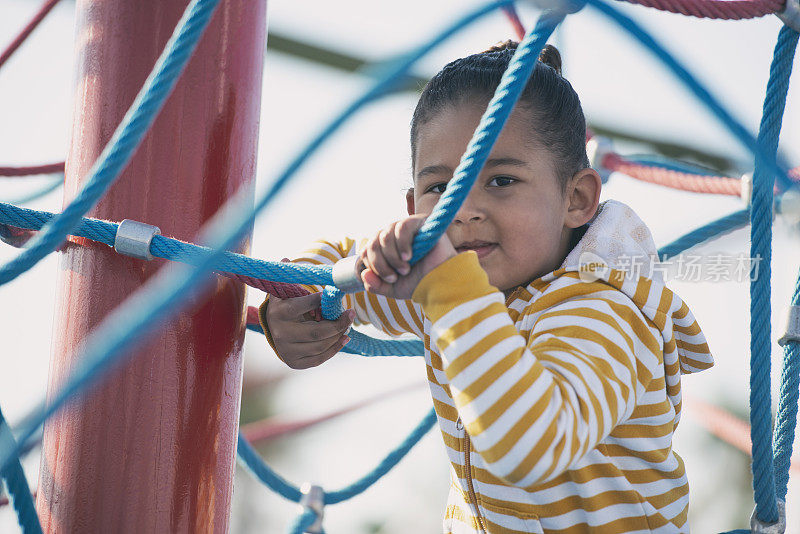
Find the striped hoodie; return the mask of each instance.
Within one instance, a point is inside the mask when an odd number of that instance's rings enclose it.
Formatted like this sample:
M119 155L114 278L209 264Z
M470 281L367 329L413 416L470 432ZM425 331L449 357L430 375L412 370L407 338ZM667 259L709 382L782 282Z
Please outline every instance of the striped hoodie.
M347 296L346 306L357 311L357 323L369 323L390 335L413 334L424 340L428 382L451 465L451 486L443 526L448 533L688 532L689 489L682 459L672 450L672 437L681 415L680 375L708 368L714 364L703 334L687 305L664 285L661 273L653 267L657 252L648 228L628 206L612 200L603 202L581 238L559 268L517 289L507 297L489 284L474 252L460 253L425 275L410 300L396 300L363 292ZM327 264L357 253L354 240L339 243L321 242L296 262Z

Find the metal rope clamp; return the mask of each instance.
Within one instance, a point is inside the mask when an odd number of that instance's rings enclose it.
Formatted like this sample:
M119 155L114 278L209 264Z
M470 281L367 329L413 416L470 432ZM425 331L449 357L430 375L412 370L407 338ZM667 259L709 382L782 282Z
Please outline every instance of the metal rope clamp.
M150 225L133 220L125 219L118 226L115 238L114 248L117 253L148 261L153 259L150 249L150 245L155 235L159 235L161 233L158 227Z
M789 309L786 331L784 335L778 340L778 344L783 347L790 341L800 342L800 305L792 305Z
M332 271L333 284L339 289L345 292L350 293L362 291L364 288L359 272L356 271L356 268L359 256L350 256L336 262L333 266Z
M323 532L322 527L324 512L324 492L321 486L311 484L307 482L300 487L302 495L300 503L304 513L308 509L314 512L316 516L315 522L307 528L305 532L313 534L320 534Z
M786 0L783 10L776 13L783 23L794 30L800 32L800 0Z
M755 509L752 514L750 520L751 534L784 534L787 526L786 519L785 501L781 499L777 499L778 513L779 517L777 522L771 523L767 523L763 522L757 518Z

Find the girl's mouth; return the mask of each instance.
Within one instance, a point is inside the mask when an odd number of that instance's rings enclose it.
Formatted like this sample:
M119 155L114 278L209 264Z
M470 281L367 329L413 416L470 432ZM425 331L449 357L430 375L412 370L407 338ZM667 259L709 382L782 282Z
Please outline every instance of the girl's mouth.
M463 243L456 247L456 251L460 253L465 251L472 250L476 252L479 258L482 258L486 256L496 249L498 245L497 243L493 243L478 241L471 242Z

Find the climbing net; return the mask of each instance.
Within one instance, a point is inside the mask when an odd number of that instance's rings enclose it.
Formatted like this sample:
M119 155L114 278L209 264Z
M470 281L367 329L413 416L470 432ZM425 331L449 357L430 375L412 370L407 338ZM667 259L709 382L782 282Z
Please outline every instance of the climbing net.
M0 267L0 285L11 281L57 249L69 235L92 239L142 259L165 258L187 266L162 271L96 329L84 345L76 370L52 397L31 410L14 431L0 417L0 469L23 532L42 532L19 458L29 448L39 427L74 395L101 381L109 368L125 359L135 340L167 319L211 273L229 277L286 299L306 293L298 284L323 285L322 314L330 320L341 314L343 289L335 285L332 267L264 261L229 252L244 237L256 218L277 196L306 160L364 105L389 92L419 58L463 28L498 8L505 10L522 39L445 193L414 239L412 265L425 256L448 227L475 180L525 84L546 41L564 19L587 6L604 15L651 51L755 157L753 179L720 177L684 163L627 158L613 152L608 142L594 135L589 140L593 166L606 173L618 171L649 182L690 191L742 195L748 206L697 229L658 250L660 258L670 258L693 246L746 225L751 224L751 257L762 257L762 275L751 281L751 432L755 508L750 528L757 533L785 521L785 502L797 414L800 373L800 277L792 297L789 328L780 341L785 353L773 441L770 381L770 300L772 212L789 209L797 194L798 169L790 170L776 153L800 21L798 0L675 0L635 0L642 5L699 17L738 19L777 14L784 22L777 39L758 137L754 138L678 61L636 23L604 0L568 1L546 5L535 26L526 34L510 0L495 0L467 14L400 59L359 98L346 107L299 152L252 208L241 203L224 210L239 216L215 220L200 236L206 247L159 235L156 228L126 220L121 224L84 217L120 175L170 93L220 0L192 0L146 82L73 200L57 215L0 202L0 234L5 242L24 247L16 257ZM392 468L436 422L432 409L408 437L368 474L340 491L324 491L318 487L297 488L268 467L240 432L238 443L238 457L260 481L287 499L305 505L289 532L302 532L321 523L323 506L342 502L366 490ZM344 352L370 356L423 354L420 341L379 340L354 332ZM1 66L59 0L50 0L0 57ZM0 167L0 175L19 176L63 170L63 163L31 167ZM130 227L150 232L144 248L130 244ZM248 329L259 330L252 308L248 314Z

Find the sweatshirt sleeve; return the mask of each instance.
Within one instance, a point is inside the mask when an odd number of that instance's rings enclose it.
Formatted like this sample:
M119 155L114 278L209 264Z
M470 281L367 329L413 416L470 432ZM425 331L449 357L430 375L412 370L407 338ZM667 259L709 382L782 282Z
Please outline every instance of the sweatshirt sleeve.
M344 305L346 309L354 309L356 313L355 324L370 324L387 334L397 336L408 333L423 338L423 323L421 307L410 300L393 299L361 291L361 292L345 295ZM317 265L332 265L341 259L358 254L355 240L348 238L340 242L318 241L291 262ZM265 315L268 297L261 306L259 315L265 332L269 331ZM322 286L303 285L309 292L318 292L322 290Z
M503 294L491 286L474 253L468 252L455 256L433 270L420 282L413 296L432 323L431 340L440 353L445 374L460 417L476 451L485 461L492 474L514 485L526 488L546 482L570 468L632 413L640 387L635 351L644 348L639 334L652 336L638 308L604 295L621 293L605 286L592 291L585 287L573 292L574 297L558 298L538 317L527 340L519 333L509 315Z

